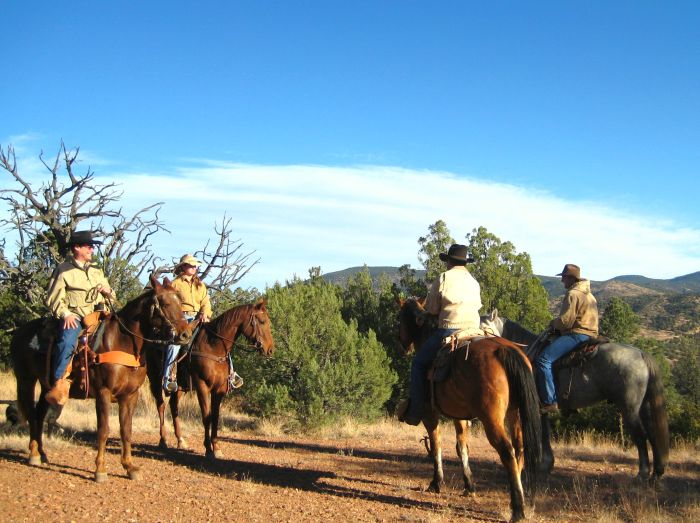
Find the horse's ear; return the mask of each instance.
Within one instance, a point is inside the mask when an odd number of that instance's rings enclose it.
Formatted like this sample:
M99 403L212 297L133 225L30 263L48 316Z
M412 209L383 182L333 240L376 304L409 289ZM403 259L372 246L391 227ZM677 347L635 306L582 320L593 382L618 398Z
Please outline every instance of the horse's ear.
M399 307L402 309L406 301L402 297L397 295L396 297L395 295L395 300Z
M151 288L155 290L158 290L161 286L160 282L157 279L152 273L149 278Z
M425 298L420 298L416 299L416 303L422 308L425 308L426 300L427 302L427 297L423 297Z
M266 305L266 301L265 298L262 297L258 299L258 300L255 304L255 308L259 310L260 310L264 309Z
M163 286L165 287L169 287L171 286L171 282L169 278L168 277L164 277L163 280Z
M495 321L498 316L498 311L495 307L491 312L490 317L490 321L493 322Z

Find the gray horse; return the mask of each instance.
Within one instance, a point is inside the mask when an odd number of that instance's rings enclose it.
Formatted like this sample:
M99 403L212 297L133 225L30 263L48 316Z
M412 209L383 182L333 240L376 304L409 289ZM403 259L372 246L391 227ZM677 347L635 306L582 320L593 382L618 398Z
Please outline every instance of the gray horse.
M639 479L655 481L663 475L668 460L670 441L664 390L658 366L651 356L633 346L611 342L601 344L596 355L577 367L556 369L555 379L560 407L565 410L579 409L606 400L617 406L638 451L639 459ZM497 310L490 315L482 318L482 327L513 342L532 346L542 338L510 320L498 317ZM542 418L543 456L542 462L547 471L551 471L554 461L550 440L550 426L548 417L545 413ZM653 473L650 473L647 441L651 447L653 455ZM533 359L528 349L528 356Z

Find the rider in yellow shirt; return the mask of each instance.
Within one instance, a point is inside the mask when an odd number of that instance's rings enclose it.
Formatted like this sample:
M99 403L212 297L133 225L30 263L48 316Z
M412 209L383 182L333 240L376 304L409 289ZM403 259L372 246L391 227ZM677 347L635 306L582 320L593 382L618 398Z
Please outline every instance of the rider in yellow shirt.
M208 322L212 313L210 300L206 286L197 275L197 271L201 262L189 254L184 254L173 271L176 276L171 285L177 290L182 302L182 310L184 316L189 323L198 318L203 322ZM181 345L170 345L166 348L163 376L163 389L167 395L178 390L176 379L176 367L175 363Z

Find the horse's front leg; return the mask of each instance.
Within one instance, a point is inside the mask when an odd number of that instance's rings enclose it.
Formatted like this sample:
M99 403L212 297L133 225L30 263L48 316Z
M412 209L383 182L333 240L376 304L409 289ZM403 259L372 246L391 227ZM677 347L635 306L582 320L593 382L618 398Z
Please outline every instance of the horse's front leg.
M108 477L105 466L105 456L106 444L109 433L109 412L111 400L111 393L108 388L100 387L97 393L95 405L96 409L97 425L97 450L95 478L96 482L101 483L106 481Z
M140 467L133 464L132 457L131 439L132 435L132 421L139 395L138 388L129 395L119 398L119 410L120 432L122 446L121 463L129 478L133 480L141 480Z
M204 431L204 437L205 455L209 458L214 458L214 453L211 444L210 432L211 422L210 390L203 380L196 380L196 387L199 405L201 412Z
M220 407L224 394L218 391L212 390L211 397L211 440L214 457L218 459L223 458L223 452L218 447L218 429L220 413Z
M189 447L186 441L182 435L181 424L179 416L179 403L184 393L179 389L177 392L172 394L169 401L170 408L178 449L188 449Z
M469 458L468 441L470 422L465 420L454 420L455 431L456 435L456 448L457 454L460 459L462 464L464 487L463 493L466 495L474 495L475 489L474 483L472 477L472 473L469 466Z
M439 426L439 418L435 412L429 412L424 416L423 423L429 435L430 451L433 459L434 471L433 479L428 487L428 491L439 493L444 483L444 478L442 460L442 454L440 433Z

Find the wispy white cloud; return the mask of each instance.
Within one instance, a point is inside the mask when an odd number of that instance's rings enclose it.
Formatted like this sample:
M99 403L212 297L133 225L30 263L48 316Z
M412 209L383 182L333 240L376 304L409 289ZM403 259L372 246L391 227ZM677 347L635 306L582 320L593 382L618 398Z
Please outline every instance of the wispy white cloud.
M700 230L656 216L645 215L643 210L621 210L593 202L566 200L543 191L440 172L379 166L331 167L313 165L266 166L209 161L195 163L162 174L128 173L105 175L124 184L126 202L135 209L155 200L167 202L162 214L173 235L160 237L155 249L165 258L173 258L202 246L224 213L233 219L234 235L263 259L241 284L262 287L295 275L305 276L309 267L320 265L324 273L359 265L417 265L417 239L438 219L444 220L458 241L479 225L531 255L535 273L554 275L567 261L581 265L585 276L600 280L623 274L641 274L651 277L668 278L700 270Z

